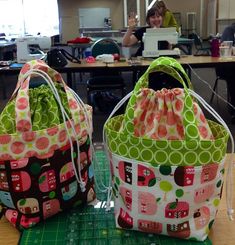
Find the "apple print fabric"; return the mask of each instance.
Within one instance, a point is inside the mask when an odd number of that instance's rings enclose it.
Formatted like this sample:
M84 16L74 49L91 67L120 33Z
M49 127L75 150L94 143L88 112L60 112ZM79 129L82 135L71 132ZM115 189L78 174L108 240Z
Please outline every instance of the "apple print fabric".
M7 219L16 227L20 229L30 227L43 220L71 207L90 202L95 198L93 169L91 163L90 139L88 133L88 125L85 119L85 113L63 80L60 74L46 65L43 61L32 60L24 65L19 75L19 79L15 91L0 116L0 202L3 207L2 211ZM47 73L55 84L62 105L65 111L71 120L64 122L61 110L52 91L46 83L33 88L29 88L30 79L34 76L30 75L23 79L24 74L35 69L39 69ZM81 173L81 178L85 185L84 189L81 189L76 177L75 171ZM91 121L91 107L86 105L88 116ZM69 136L67 132L71 133L72 139L72 153ZM76 132L72 132L72 122ZM75 166L73 165L71 156L74 158ZM76 163L80 165L79 169Z
M144 232L161 234L186 239L202 241L206 239L214 221L220 200L224 178L224 161L227 149L228 133L224 127L216 122L207 120L197 102L191 97L185 84L185 80L191 86L188 78L180 64L174 58L162 57L152 62L145 74L138 81L129 100L125 114L111 117L106 123L104 127L109 156L115 205L115 214L116 224L118 228L138 230ZM148 75L152 72L164 72L172 76L182 83L183 88L163 89L155 91L148 87Z
M220 200L222 188L224 171L224 163L213 163L202 166L193 167L191 166L152 166L147 163L133 161L129 159L122 158L114 154L111 154L112 173L115 214L116 225L118 228L138 230L144 232L154 233L171 236L184 239L192 239L200 241L205 240L214 221Z

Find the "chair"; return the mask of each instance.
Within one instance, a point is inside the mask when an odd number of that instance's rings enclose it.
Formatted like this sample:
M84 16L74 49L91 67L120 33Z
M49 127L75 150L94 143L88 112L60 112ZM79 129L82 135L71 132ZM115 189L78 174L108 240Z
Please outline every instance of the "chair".
M196 53L193 55L205 55L210 56L211 54L211 50L210 45L205 46L205 42L204 44L200 36L196 33L191 33L190 35L189 33L189 38L194 40L194 45L196 49Z
M213 90L209 103L211 104L213 101L213 99L216 93L217 95L218 91L218 81L220 80L224 80L226 83L227 86L227 81L224 76L223 73L224 75L223 69L218 67L215 67L216 77L215 84L214 82ZM227 101L229 102L230 100L229 93L227 93Z
M112 91L119 90L121 93L122 98L125 94L125 91L126 87L124 81L124 80L121 75L120 72L109 71L105 71L105 74L100 72L95 72L91 73L91 77L87 82L87 103L91 105L92 105L92 95L96 92L104 92L112 90ZM98 40L91 46L91 53L93 57L97 57L98 55L105 54L112 54L116 53L120 55L121 53L120 48L116 41L112 39L107 38L103 38Z

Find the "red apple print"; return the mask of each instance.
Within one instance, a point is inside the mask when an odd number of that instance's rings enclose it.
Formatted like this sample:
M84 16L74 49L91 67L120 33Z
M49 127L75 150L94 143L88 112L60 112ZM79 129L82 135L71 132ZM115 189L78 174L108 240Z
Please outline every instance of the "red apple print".
M19 98L16 102L16 106L19 110L23 110L28 107L28 100L26 98L23 97Z
M74 99L70 99L69 102L69 107L72 109L77 109L77 103Z
M81 136L83 137L87 136L87 130L83 130Z
M34 132L29 132L31 131L27 132L23 132L22 135L22 139L27 142L33 141L35 139L36 135L36 133Z
M38 64L37 66L36 64L34 68L37 69L41 70L47 73L48 73L48 67L46 66L41 65L43 64Z
M31 128L31 123L29 121L22 119L23 120L19 120L16 126L17 130L21 132L25 132L30 130Z
M30 69L30 65L26 63L22 68L20 73L23 74L24 74Z
M11 146L11 151L15 154L20 154L24 151L25 147L25 145L21 142L14 142Z
M49 141L48 138L44 137L39 138L36 142L36 147L40 150L46 149L49 145Z
M149 99L147 98L143 99L141 99L140 104L140 108L142 109L146 109L147 108L149 103Z
M196 115L198 113L198 109L195 103L193 105L194 114Z
M12 156L8 154L3 154L1 155L0 156L0 160L4 160L2 161L7 160L13 160Z
M54 151L58 149L60 147L56 144L55 144L51 146L50 145L49 151Z
M204 123L206 123L206 119L203 113L200 113L200 120Z
M140 121L144 121L146 116L147 110L144 110L141 115L140 117Z
M206 127L202 126L198 126L198 127L200 134L204 139L207 138L208 134L208 131Z
M25 90L28 86L29 84L29 78L28 78L24 80L21 86L21 89Z
M167 134L167 130L165 125L159 125L158 130L158 134L160 138L162 138L166 137Z
M81 130L80 124L78 124L75 126L75 130L76 134L79 134Z
M8 144L11 140L11 136L9 135L0 135L0 144Z
M139 130L135 128L134 130L134 134L137 138L138 137L140 136L139 131Z
M154 117L155 116L154 113L150 113L150 114L147 118L147 123L149 124L153 123Z
M177 111L181 111L183 107L183 101L179 99L177 99L175 103L175 108Z
M142 136L145 135L145 131L146 129L145 125L142 125L140 131L140 133Z
M58 133L59 130L57 126L55 126L55 127L47 129L47 134L50 136L52 136Z
M167 124L169 125L173 125L177 122L175 120L174 113L172 111L168 111L167 114Z
M182 95L182 89L178 88L174 88L174 90L173 90L175 95Z
M36 156L36 152L34 151L28 151L27 153L26 151L25 157L31 158L30 157Z
M62 81L61 75L58 73L56 73L55 76L55 80L58 81Z
M61 130L63 131L60 131L59 136L59 142L62 142L66 140L67 136L67 134L65 130Z
M86 119L85 118L84 114L80 114L80 118L79 116L80 122L82 122Z
M178 134L182 137L180 138L184 138L184 127L181 125L177 125L177 130Z

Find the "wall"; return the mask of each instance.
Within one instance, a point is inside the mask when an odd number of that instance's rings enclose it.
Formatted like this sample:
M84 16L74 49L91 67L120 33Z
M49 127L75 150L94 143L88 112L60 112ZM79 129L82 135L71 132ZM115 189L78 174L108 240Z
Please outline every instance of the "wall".
M221 34L225 27L235 22L235 1L233 0L219 0L218 5L218 20L217 18L218 33L219 31Z
M62 37L62 42L65 42L78 36L79 36L79 24L78 9L81 8L95 8L99 7L110 8L111 15L112 21L112 29L119 29L123 27L123 5L122 0L98 0L100 1L94 0L58 0L60 20L61 29Z
M60 20L61 29L62 37L62 41L65 42L78 36L79 36L79 27L78 8L92 8L99 7L110 8L112 21L112 29L122 29L124 24L123 7L123 0L70 0L58 0ZM173 12L180 12L182 21L183 29L187 28L186 27L186 12L197 12L197 32L200 33L200 0L182 0L178 1L174 0L165 0L167 7ZM143 25L145 24L145 0L140 0L141 9L140 24ZM203 33L206 33L205 25L203 25ZM208 0L203 0L205 7ZM205 16L202 18L206 18Z

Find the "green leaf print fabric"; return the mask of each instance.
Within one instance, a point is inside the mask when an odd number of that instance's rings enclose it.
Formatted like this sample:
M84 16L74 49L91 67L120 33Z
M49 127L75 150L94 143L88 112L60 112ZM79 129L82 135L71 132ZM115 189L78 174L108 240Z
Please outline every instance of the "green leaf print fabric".
M30 110L32 123L33 131L49 128L63 123L63 120L59 106L50 88L45 83L40 86L35 88L30 88L29 91ZM0 123L0 134L10 134L15 133L16 129L15 120L15 105L16 101L14 97L14 99L10 100L2 112L0 116L0 121L5 123ZM66 94L61 86L57 84L56 87L58 91L62 104L67 114L70 115L68 103L67 99Z

